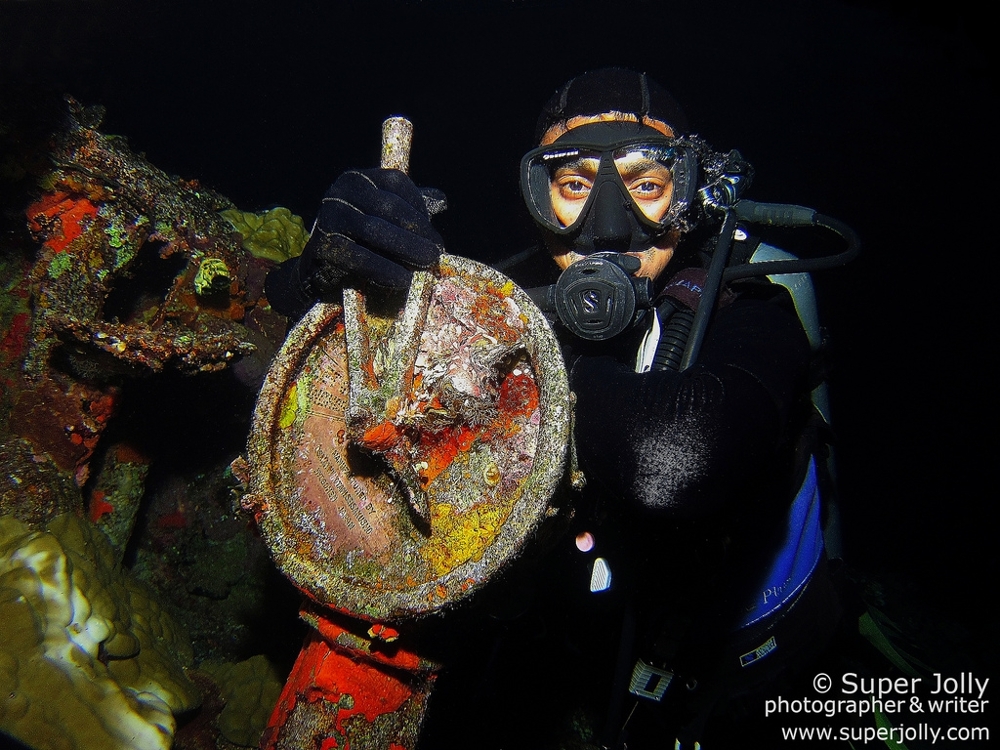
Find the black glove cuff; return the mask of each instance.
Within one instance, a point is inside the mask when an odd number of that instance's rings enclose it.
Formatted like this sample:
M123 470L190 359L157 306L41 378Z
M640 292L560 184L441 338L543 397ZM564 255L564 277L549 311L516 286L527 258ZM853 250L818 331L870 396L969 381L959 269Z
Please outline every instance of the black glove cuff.
M266 298L273 309L289 318L298 319L317 301L318 296L312 288L309 278L303 283L300 278L302 271L302 257L290 259L271 269L265 280L264 289Z

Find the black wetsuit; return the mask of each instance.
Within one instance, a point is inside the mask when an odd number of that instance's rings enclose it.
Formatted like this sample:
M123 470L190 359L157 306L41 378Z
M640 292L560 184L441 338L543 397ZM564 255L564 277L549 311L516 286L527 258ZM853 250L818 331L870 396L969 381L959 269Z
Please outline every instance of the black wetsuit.
M785 665L787 636L759 663L740 668L740 657L765 643L785 612L780 609L741 629L771 561L785 540L789 504L803 480L804 467L815 446L806 434L810 427L810 350L806 336L785 289L761 280L736 286L734 299L716 311L696 365L680 373L669 371L635 372L635 344L627 342L618 355L585 353L571 365L571 387L577 395L576 437L581 467L588 478L597 546L592 554L606 555L634 624L634 643L628 667L639 658L666 667L687 682L701 681L697 691L670 687L663 703L691 698L693 714L724 696L770 676L772 665ZM611 539L602 546L602 532ZM694 714L683 721L700 721Z
M788 530L789 507L817 445L813 442L809 343L786 289L761 279L734 284L713 317L696 365L684 371L636 372L637 351L648 324L609 342L585 344L557 326L566 353L571 388L577 397L575 441L587 488L571 497L571 519L545 551L499 582L497 599L517 602L490 653L485 653L489 635L483 632L479 653L457 676L443 674L441 702L430 710L428 748L476 730L458 705L474 701L481 719L516 695L521 719L488 721L497 733L484 747L551 747L591 731L591 741L614 742L634 703L640 706L627 725L630 748L673 747L674 738L701 739L703 722L713 707L728 697L748 692L810 655L836 623L836 603L828 587L811 582L781 607L747 625L747 613ZM633 668L639 659L677 673L660 704L627 693ZM590 584L595 558L605 558L613 583L607 591L591 593ZM592 533L596 546L586 553L578 550L573 539L585 530ZM750 664L747 657L777 635L777 647ZM463 686L460 695L450 693L450 679Z

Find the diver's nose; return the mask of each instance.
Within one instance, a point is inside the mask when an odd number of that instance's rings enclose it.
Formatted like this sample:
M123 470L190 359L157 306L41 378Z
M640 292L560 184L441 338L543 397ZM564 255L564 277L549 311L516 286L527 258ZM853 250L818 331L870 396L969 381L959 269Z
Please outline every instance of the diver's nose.
M620 189L612 183L606 182L599 186L592 209L593 213L593 232L595 251L604 251L627 252L631 245L632 227L629 218L629 206Z

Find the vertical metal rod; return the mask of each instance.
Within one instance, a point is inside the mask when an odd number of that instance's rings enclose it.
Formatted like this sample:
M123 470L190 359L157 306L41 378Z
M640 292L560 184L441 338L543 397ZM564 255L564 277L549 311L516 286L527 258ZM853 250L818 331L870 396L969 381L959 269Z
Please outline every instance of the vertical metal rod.
M408 174L413 131L413 124L406 118L399 116L394 116L385 120L382 125L382 146L380 166L384 169L396 169Z

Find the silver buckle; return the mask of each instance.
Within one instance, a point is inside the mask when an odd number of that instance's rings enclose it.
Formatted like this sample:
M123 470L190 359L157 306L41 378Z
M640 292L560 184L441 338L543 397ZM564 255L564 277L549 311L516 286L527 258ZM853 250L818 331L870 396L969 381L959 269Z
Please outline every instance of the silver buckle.
M638 660L633 670L629 686L629 692L634 695L660 702L674 675L669 671L657 668Z

